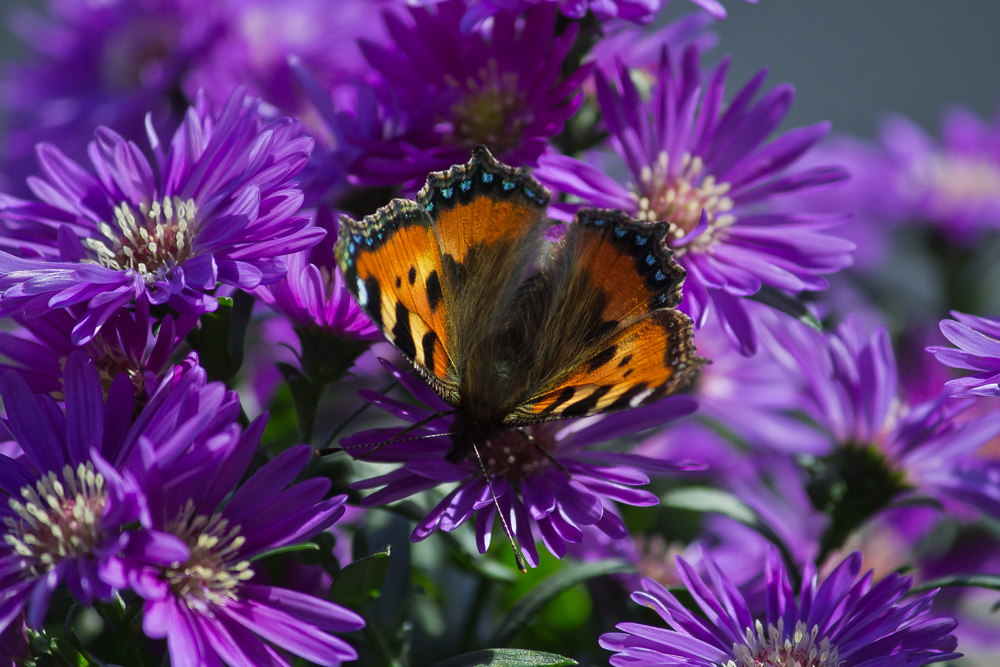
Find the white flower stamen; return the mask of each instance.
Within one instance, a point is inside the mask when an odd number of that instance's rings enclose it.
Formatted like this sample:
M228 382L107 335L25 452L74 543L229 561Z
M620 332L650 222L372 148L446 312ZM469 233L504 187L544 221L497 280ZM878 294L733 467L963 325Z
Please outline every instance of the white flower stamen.
M35 577L41 576L66 559L89 555L101 539L100 522L107 497L104 477L89 463L79 465L75 471L68 465L64 467L60 475L52 470L41 477L34 486L26 486L21 489L22 502L12 497L8 502L15 515L4 518L7 531L3 539L16 553L25 558L24 567Z
M643 167L640 174L640 183L634 186L633 197L637 205L637 218L649 222L668 221L671 225L668 241L679 256L691 248L701 249L710 245L721 236L723 230L736 222L736 217L729 213L734 207L734 201L727 195L731 188L730 183L716 183L714 175L704 173L705 167L701 157L686 153L682 156L680 168L674 175L670 173L670 156L665 152L661 152L655 165ZM675 246L673 242L686 236L698 226L704 209L709 227L705 233L681 246Z
M723 667L839 667L841 663L837 648L830 643L829 638L825 637L817 642L819 627L813 626L810 630L803 621L798 621L791 637L785 635L783 619L779 619L777 625L769 624L766 633L762 623L758 620L753 628L745 628L745 643L734 644L733 649L735 660L729 660Z
M193 231L196 223L197 207L192 199L184 201L177 197L167 197L162 200L138 206L141 220L137 220L135 213L126 202L114 208L117 231L109 224L102 222L98 226L103 238L90 238L85 240L86 246L97 254L97 263L116 270L135 269L149 281L165 270L182 263L191 256Z

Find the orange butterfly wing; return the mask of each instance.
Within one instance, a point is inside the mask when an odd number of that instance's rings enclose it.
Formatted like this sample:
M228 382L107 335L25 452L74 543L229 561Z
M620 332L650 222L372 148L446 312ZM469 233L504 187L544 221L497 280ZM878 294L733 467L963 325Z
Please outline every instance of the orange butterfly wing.
M679 303L685 271L674 262L671 251L661 244L669 226L665 223L648 224L634 221L619 211L582 209L568 226L563 241L554 251L548 264L555 297L543 328L546 336L563 340L556 349L565 349L577 340L582 342L568 352L573 360L553 364L558 371L504 420L510 426L637 407L660 399L686 385L704 361L695 355L690 318L673 308Z
M431 218L425 210L412 201L398 199L359 222L342 215L338 242L335 252L349 290L361 307L388 339L418 370L444 400L457 395L457 370L447 350L453 331L447 315L441 283L442 261Z
M495 320L513 299L529 266L536 258L541 235L548 223L544 215L548 202L548 193L524 172L496 162L484 147L477 148L469 163L431 174L414 201L398 199L359 222L343 216L335 252L350 292L391 343L404 355L447 403L457 405L464 362L483 324Z

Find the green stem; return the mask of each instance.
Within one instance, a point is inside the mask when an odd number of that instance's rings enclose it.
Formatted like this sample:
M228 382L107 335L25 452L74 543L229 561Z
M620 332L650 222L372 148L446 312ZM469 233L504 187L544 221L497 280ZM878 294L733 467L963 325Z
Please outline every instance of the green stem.
M387 667L406 667L392 652L385 637L374 623L368 614L363 614L365 621L364 633L369 644L379 655L381 659L381 663Z
M118 638L124 652L128 667L145 667L142 651L138 646L130 646L127 640L131 638L129 627L125 612L124 603L119 596L118 601L105 604L99 604L95 607L100 615L108 621Z
M481 576L478 582L460 635L457 654L467 653L475 648L476 640L476 631L488 598L492 590L493 583L491 579Z
M334 429L325 439L319 450L330 448L336 438L349 424L371 406L371 402L365 401L341 422ZM393 389L399 384L399 380L395 380L376 390L379 394L385 394Z

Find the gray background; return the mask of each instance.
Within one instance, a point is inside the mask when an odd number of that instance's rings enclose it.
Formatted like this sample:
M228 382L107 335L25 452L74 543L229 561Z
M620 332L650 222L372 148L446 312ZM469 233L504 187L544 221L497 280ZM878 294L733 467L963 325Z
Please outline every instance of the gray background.
M722 0L730 16L713 26L721 41L706 59L712 63L727 53L733 56L729 85L742 84L764 65L771 66L770 85L788 81L796 87L797 97L785 125L790 127L831 119L835 130L869 138L876 137L878 118L889 110L903 113L937 135L942 111L952 104L965 104L983 118L992 118L1000 103L1000 0L761 0L757 5L738 0ZM668 17L681 15L694 5L686 0L672 0L665 13Z

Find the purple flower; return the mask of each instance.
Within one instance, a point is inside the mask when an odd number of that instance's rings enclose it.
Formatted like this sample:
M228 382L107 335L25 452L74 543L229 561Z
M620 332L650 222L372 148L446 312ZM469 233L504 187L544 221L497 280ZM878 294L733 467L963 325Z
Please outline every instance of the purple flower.
M166 151L155 131L149 130L156 170L136 146L105 127L98 130L89 151L96 176L90 174L48 143L37 147L42 176L28 180L39 201L18 201L0 210L4 230L0 241L17 255L0 252L0 314L35 317L57 308L86 304L87 308L71 334L76 345L87 343L110 316L142 295L155 305L168 305L183 314L196 314L218 308L212 293L218 282L248 290L278 281L286 270L279 257L314 245L324 232L307 227L308 218L296 215L303 197L292 178L307 163L313 141L299 135L299 123L287 118L265 121L258 113L258 103L236 90L218 115L211 114L203 97L187 114Z
M952 311L952 316L958 321L942 320L940 326L941 331L947 339L960 349L937 346L925 348L930 352L944 365L956 368L977 371L976 375L947 381L946 386L951 388L953 397L968 398L983 396L1000 396L1000 331L1000 319L979 317Z
M473 147L484 143L503 163L532 166L547 148L547 140L558 133L584 100L579 86L592 69L587 64L564 76L563 63L579 31L575 23L556 35L556 9L550 2L535 8L521 17L506 11L495 16L489 33L477 32L466 35L459 29L466 6L461 0L448 0L427 8L410 8L408 21L387 12L383 16L393 44L385 47L362 39L361 50L382 81L376 87L383 107L398 109L392 135L374 138L360 146L362 153L351 167L353 179L371 185L395 185L401 182L422 182L428 172L465 161Z
M34 393L48 394L60 401L63 397L63 369L66 359L74 350L82 349L98 369L103 387L106 393L119 373L127 373L135 388L137 398L142 404L156 390L159 376L164 370L171 355L197 322L194 316L182 316L177 320L169 314L160 322L156 334L152 334L149 304L144 298L139 298L134 312L124 309L116 312L95 337L81 347L72 344L71 333L87 309L83 306L49 311L36 319L16 318L21 327L11 332L0 332L0 356L8 361L0 367L16 369Z
M484 20L502 13L521 13L542 5L556 6L566 16L572 19L581 19L591 10L597 20L603 22L615 19L622 19L642 24L649 23L660 8L661 0L471 0L461 19L461 30L465 35L481 27ZM448 0L406 0L408 5L434 5ZM692 0L699 4L707 2L712 4L714 0Z
M978 417L963 414L973 403L942 396L911 406L899 395L897 367L886 329L879 326L870 337L858 320L849 317L835 332L824 335L800 325L767 328L775 340L774 349L791 369L799 369L806 383L804 410L831 438L834 466L868 466L866 476L882 476L882 481L869 489L867 501L887 503L908 492L969 505L993 517L1000 517L1000 501L995 480L1000 476L1000 459L976 456L985 444L1000 433L1000 413L994 411Z
M130 588L144 599L143 629L148 638L165 638L173 664L279 664L271 643L317 664L334 665L358 657L352 646L328 633L358 630L365 624L356 614L324 600L306 594L253 581L252 559L270 550L302 542L331 526L343 513L344 495L326 499L330 480L316 479L289 486L313 455L308 445L284 451L238 486L257 450L267 416L258 417L243 433L236 422L240 413L239 398L220 382L206 383L203 368L181 368L164 380L132 430L142 432L134 441L127 468L141 489L144 510L139 517L142 529L121 535L116 554L101 568L102 579L118 589Z
M640 409L589 419L541 423L526 429L545 453L528 443L520 433L509 430L477 446L505 519L517 537L528 565L537 566L536 536L540 538L551 553L560 559L566 552L566 543L581 542L583 526L593 526L616 540L628 536L622 519L607 508L612 500L636 506L654 506L658 501L654 494L636 487L649 483L648 473L660 474L699 469L699 464L654 459L632 454L591 449L594 445L660 425L694 412L698 404L687 396L676 396ZM401 429L379 429L361 432L340 441L349 454L371 462L404 464L388 474L355 483L352 489L382 488L361 500L362 507L386 504L444 484L458 484L415 527L410 539L420 542L437 530L451 531L475 516L478 549L484 554L489 545L495 516L494 501L477 459L470 458L455 465L443 460L452 443L447 435L455 417L442 415L406 437L439 436L380 445L399 433ZM376 406L412 423L451 409L427 386L384 361L385 368L428 408L412 406L373 392L361 393Z
M665 47L656 76L656 84L648 101L643 102L627 68L621 66L617 76L620 93L600 70L595 73L598 100L615 149L624 161L632 182L623 186L592 164L564 156L543 155L534 176L546 185L598 206L620 209L641 220L672 222L672 230L666 241L688 274L682 307L700 328L714 309L731 339L747 357L757 352L757 333L741 299L759 291L763 285L790 292L825 289L828 284L820 276L849 266L854 244L825 232L839 220L835 217L776 212L769 206L771 199L844 179L847 173L835 166L793 171L790 166L829 131L827 122L800 128L768 141L790 107L794 92L789 85L780 86L753 102L767 72L756 75L724 108L722 104L728 59L716 71L702 96L699 50L691 45L675 68Z
M902 600L911 587L912 578L893 573L874 584L871 571L859 578L862 562L860 553L851 554L820 584L814 567L808 567L797 600L786 571L775 551L770 552L766 569L766 616L754 618L739 590L706 553L704 560L707 576L700 576L679 556L677 562L684 584L701 610L701 615L686 609L669 590L651 579L643 580L643 590L633 594L633 600L656 611L670 630L637 623L619 623L620 632L604 634L599 643L616 654L610 660L615 667L640 667L669 664L681 664L702 667L758 667L762 665L816 667L868 667L885 666L914 667L957 658L954 620L928 617L935 591L908 602Z
M185 105L176 104L189 72L221 30L219 4L188 0L114 0L107 2L70 2L48 0L48 16L39 16L27 9L18 7L10 27L35 53L24 64L7 64L0 80L0 99L6 113L5 172L20 185L31 172L35 145L41 142L55 142L73 161L85 158L88 139L97 126L112 126L129 140L137 141L144 135L144 117L151 112L153 125L161 130L181 120Z
M892 174L895 181L893 193L910 218L931 222L956 241L969 243L985 229L996 229L1000 224L1000 114L992 124L985 123L969 111L961 108L951 110L943 120L943 142L936 141L908 119L896 115L884 120L881 136L882 149L894 164Z
M381 43L385 38L383 24L372 20L376 10L393 8L396 0L341 0L331 3L324 0L243 0L227 4L222 21L225 29L187 78L185 89L189 94L203 88L213 105L221 106L234 88L246 84L249 93L288 115L301 117L308 127L321 131L314 111L307 103L289 65L289 58L294 57L311 71L322 85L329 90L368 77L370 70L358 47L358 37Z
M62 582L83 605L109 598L113 589L98 577L100 567L113 551L120 527L137 519L139 511L134 480L120 470L121 438L133 414L134 394L129 377L120 374L111 388L106 403L97 370L81 350L68 356L65 371L65 414L48 395L35 396L16 371L7 371L0 380L0 391L7 414L6 426L23 453L16 458L0 455L0 491L3 495L4 540L0 560L0 631L6 630L25 608L29 625L37 629L44 620L52 593Z
M289 255L285 260L288 267L288 273L278 282L257 288L254 296L291 321L295 327L317 328L328 334L352 340L373 340L380 337L378 329L356 304L345 287L344 280L333 258L332 246L337 237L337 225L329 208L321 207L315 212L316 227L326 230L328 236L312 249Z

